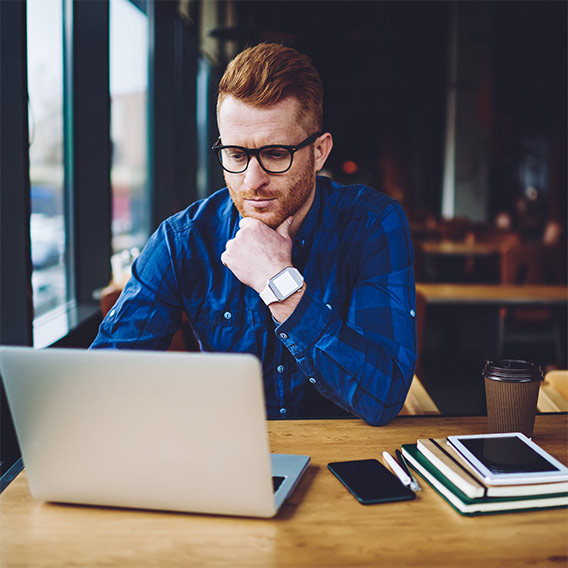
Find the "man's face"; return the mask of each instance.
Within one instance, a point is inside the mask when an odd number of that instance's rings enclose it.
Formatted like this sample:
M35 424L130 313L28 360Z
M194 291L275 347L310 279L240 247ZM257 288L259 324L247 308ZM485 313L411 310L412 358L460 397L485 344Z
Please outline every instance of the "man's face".
M294 155L291 168L283 174L270 174L263 170L254 156L250 160L247 170L239 174L234 174L224 171L225 179L232 199L242 217L253 217L273 228L277 227L289 216L294 215L294 224L297 228L312 205L315 189L315 166L313 145L298 150ZM228 96L222 102L218 116L219 129L223 145L234 145L251 148L274 144L296 145L312 134L301 127L297 119L297 101L293 99L285 99L274 105L264 108L253 107Z

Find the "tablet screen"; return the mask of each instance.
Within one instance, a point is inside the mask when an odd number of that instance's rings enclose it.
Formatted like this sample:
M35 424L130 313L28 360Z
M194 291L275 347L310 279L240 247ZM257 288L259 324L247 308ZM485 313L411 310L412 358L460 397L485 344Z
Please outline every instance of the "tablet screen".
M490 471L495 474L541 472L555 472L560 470L516 436L505 436L507 437L484 438L460 438L460 442Z

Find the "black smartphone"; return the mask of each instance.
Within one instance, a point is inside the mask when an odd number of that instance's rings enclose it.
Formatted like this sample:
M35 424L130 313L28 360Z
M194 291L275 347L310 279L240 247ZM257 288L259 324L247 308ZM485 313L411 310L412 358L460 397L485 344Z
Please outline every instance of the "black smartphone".
M392 473L376 459L358 460L328 463L328 468L361 504L370 504L415 499L416 495L410 488L406 486Z

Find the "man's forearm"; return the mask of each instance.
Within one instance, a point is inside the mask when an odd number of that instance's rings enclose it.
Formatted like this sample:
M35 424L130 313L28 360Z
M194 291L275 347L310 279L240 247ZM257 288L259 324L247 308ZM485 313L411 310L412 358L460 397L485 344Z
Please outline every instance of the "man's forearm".
M307 291L302 302L291 316L278 327L278 336L296 360L307 378L321 394L343 408L363 419L371 425L384 425L397 415L404 402L412 377L416 355L412 347L415 343L413 322L409 316L406 326L408 332L403 345L389 337L380 335L375 331L365 331L353 327Z

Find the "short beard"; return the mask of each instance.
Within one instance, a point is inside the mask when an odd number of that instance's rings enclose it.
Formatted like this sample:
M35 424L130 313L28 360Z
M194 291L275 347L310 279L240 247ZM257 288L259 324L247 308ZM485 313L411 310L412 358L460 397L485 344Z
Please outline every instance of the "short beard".
M231 186L227 174L225 180L234 204L241 216L249 216L257 219L274 229L281 225L284 220L293 215L302 207L311 194L315 185L314 158L313 148L309 148L310 154L308 162L302 170L297 172L290 177L283 177L282 183L286 189L272 189L249 192L240 192ZM260 209L253 213L245 213L244 200L258 197L277 198L279 205L278 210L266 213Z

